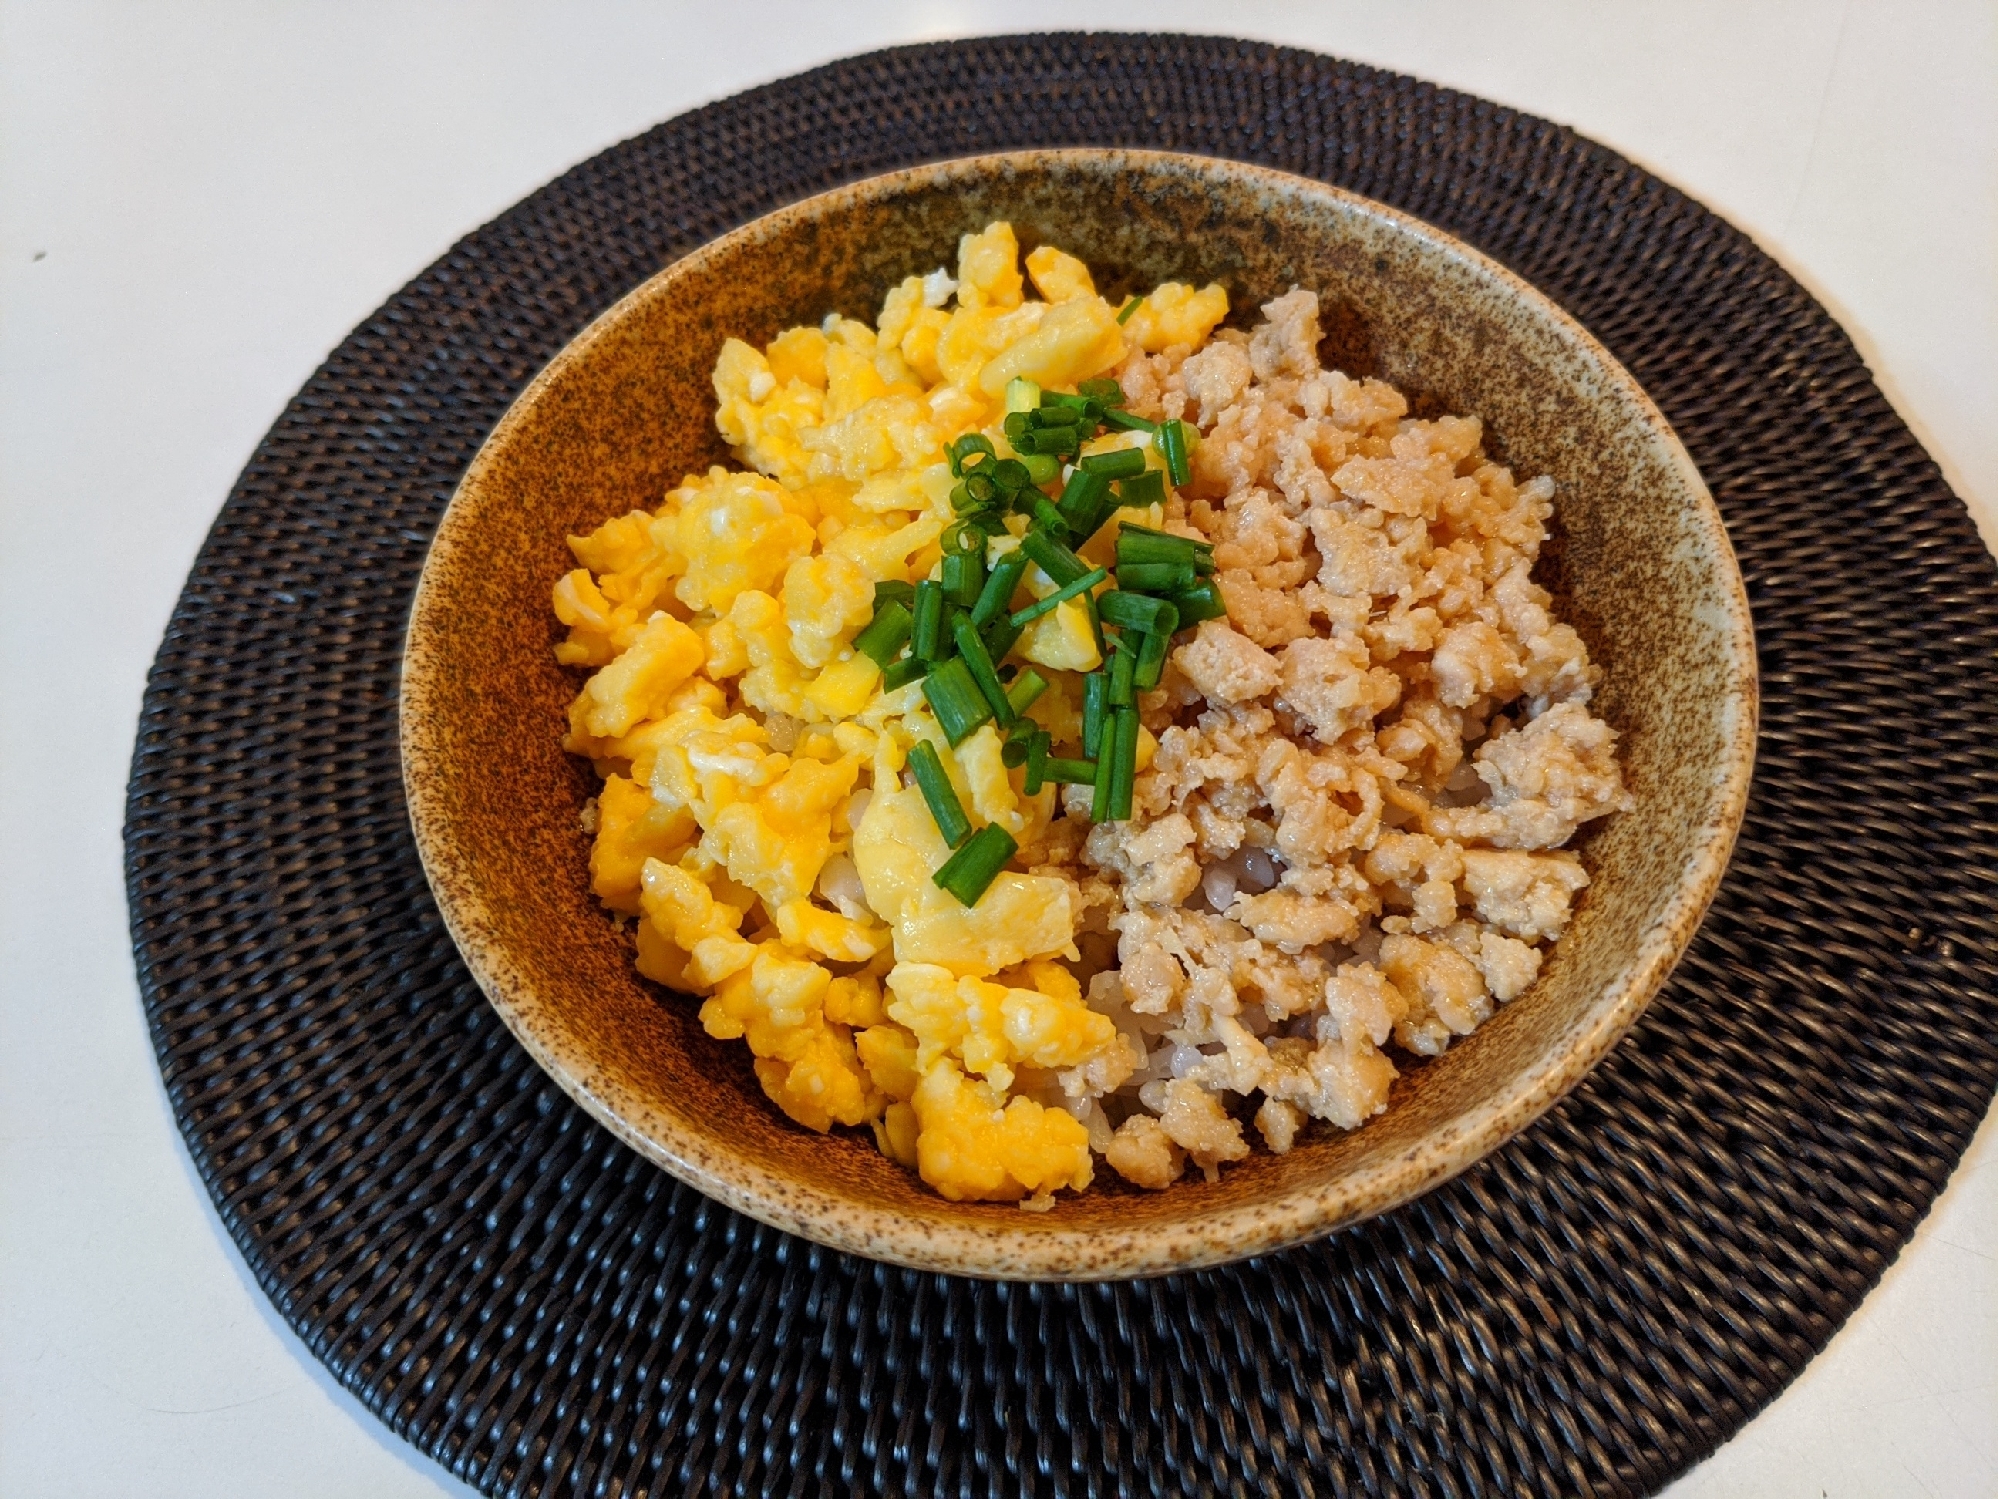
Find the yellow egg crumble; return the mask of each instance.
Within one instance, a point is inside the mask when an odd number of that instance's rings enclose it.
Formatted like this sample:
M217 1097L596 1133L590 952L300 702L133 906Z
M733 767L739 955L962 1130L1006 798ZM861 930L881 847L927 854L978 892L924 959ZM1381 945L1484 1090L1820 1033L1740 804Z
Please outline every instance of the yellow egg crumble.
M807 1128L871 1124L880 1147L950 1199L1013 1200L1086 1187L1093 1176L1088 1131L1071 1113L1014 1092L1022 1069L1073 1070L1121 1044L1113 1023L1088 1008L1065 960L1077 957L1070 882L1010 870L968 908L931 881L949 852L919 792L901 784L906 753L919 739L934 745L965 808L1029 848L1056 812L1053 786L1029 797L990 723L952 750L915 683L884 693L880 667L850 644L873 615L876 584L934 577L951 511L947 444L982 430L1004 454L1002 395L1015 378L1063 391L1118 366L1132 350L1199 345L1228 312L1222 289L1163 285L1121 326L1080 260L1046 246L1022 259L1011 225L998 222L961 242L956 275L911 276L887 294L875 327L841 316L784 332L761 350L729 339L713 371L719 430L749 469L690 476L654 511L634 511L569 542L579 566L554 587L554 609L570 633L555 649L563 664L597 668L572 706L566 747L602 770L590 874L599 899L638 920L638 967L649 979L705 998L700 1017L712 1036L746 1041L767 1095ZM1031 624L1016 650L1051 682L1029 716L1072 735L1081 697L1074 676L1101 663L1084 607L1066 602ZM1037 568L1022 581L1021 605L1054 590ZM1115 433L1084 451L1133 445ZM1158 525L1157 506L1130 518Z

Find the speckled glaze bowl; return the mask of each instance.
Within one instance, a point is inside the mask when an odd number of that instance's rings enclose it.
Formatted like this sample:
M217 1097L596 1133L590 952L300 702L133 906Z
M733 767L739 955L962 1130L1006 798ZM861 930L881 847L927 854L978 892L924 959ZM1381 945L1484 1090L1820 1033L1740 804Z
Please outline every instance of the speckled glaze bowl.
M849 186L771 214L668 267L596 320L522 394L469 467L436 535L410 616L401 708L404 775L417 843L443 915L473 974L521 1043L593 1115L646 1157L734 1209L838 1249L927 1270L996 1278L1087 1279L1168 1273L1274 1250L1388 1210L1467 1168L1571 1089L1638 1017L1685 947L1719 881L1747 800L1757 711L1747 599L1718 514L1687 454L1639 387L1586 332L1542 296L1489 260L1423 223L1321 184L1229 162L1147 153L1090 150L1011 154L927 166ZM1239 316L1297 283L1321 292L1328 365L1390 379L1425 413L1482 415L1489 447L1523 476L1550 473L1558 482L1556 532L1539 572L1607 675L1595 706L1617 729L1635 809L1602 823L1581 845L1595 883L1534 986L1437 1061L1404 1068L1387 1112L1351 1134L1314 1123L1284 1157L1258 1151L1210 1185L1196 1174L1161 1194L1134 1190L1100 1166L1096 1186L1044 1213L942 1200L853 1131L820 1137L788 1121L760 1093L746 1048L707 1037L690 1002L637 977L631 946L590 895L580 811L594 789L589 768L561 751L566 707L581 679L554 663L550 586L572 565L563 538L659 498L687 472L730 460L715 431L710 371L725 336L757 342L833 310L869 320L900 277L954 262L957 237L1003 216L1026 243L1055 242L1088 261L1107 296L1170 279L1225 283Z

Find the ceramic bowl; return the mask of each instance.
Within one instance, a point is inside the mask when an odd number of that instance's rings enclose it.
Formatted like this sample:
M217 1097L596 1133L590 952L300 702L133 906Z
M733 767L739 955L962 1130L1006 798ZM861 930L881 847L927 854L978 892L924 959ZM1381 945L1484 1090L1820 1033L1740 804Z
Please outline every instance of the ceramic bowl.
M1089 1279L1180 1271L1274 1250L1391 1209L1463 1170L1523 1128L1579 1081L1636 1019L1685 947L1719 881L1747 799L1757 715L1753 645L1744 590L1716 508L1662 415L1604 349L1546 298L1488 259L1422 222L1321 184L1227 161L1093 149L1013 154L930 165L848 186L770 214L667 267L592 323L521 395L468 468L431 549L411 614L401 704L404 773L416 839L441 911L471 971L514 1034L569 1094L635 1150L732 1209L837 1249L922 1269L987 1277ZM745 1047L708 1038L690 1002L636 976L631 944L590 896L580 812L594 781L559 745L579 676L554 664L550 585L572 565L563 538L658 499L687 472L730 460L715 431L710 371L725 336L757 342L834 310L871 321L886 290L903 276L953 262L959 235L1008 218L1026 243L1055 242L1088 261L1108 296L1170 280L1224 283L1239 314L1299 283L1322 294L1328 365L1393 381L1426 413L1482 415L1490 448L1523 476L1551 474L1558 483L1556 531L1539 573L1606 673L1595 707L1616 727L1635 808L1598 826L1581 846L1594 883L1533 987L1438 1060L1405 1068L1387 1111L1354 1133L1315 1123L1283 1157L1257 1151L1210 1184L1195 1173L1163 1193L1140 1192L1099 1166L1096 1186L1044 1213L944 1200L880 1154L864 1131L815 1135L783 1117L760 1093Z

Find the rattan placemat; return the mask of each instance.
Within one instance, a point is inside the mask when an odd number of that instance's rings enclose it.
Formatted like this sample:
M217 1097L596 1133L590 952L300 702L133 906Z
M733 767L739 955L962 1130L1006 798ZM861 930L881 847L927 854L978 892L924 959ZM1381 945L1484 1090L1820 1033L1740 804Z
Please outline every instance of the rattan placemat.
M1738 231L1629 162L1557 126L1470 97L1306 53L1219 39L1060 35L919 46L839 63L677 118L578 167L456 246L343 343L261 443L198 558L149 682L129 795L128 878L141 985L170 1098L195 1160L250 1268L314 1353L395 1430L488 1493L1584 1494L1651 1491L1729 1437L1820 1349L1908 1238L1985 1110L1998 1074L1992 948L1998 778L1986 684L1998 655L1998 577L1967 516L1827 314ZM1688 958L1644 1020L1578 1093L1482 1167L1390 1217L1311 1247L1220 1271L1149 1283L1043 1288L945 1280L838 1257L735 1216L657 1172L584 1117L511 1039L459 964L418 868L399 787L395 697L405 615L429 538L465 464L524 382L599 310L680 253L787 200L900 165L1005 147L1135 145L1231 156L1325 179L1430 219L1513 267L1579 316L1648 387L1702 467L1741 554L1762 650L1764 727L1754 796L1730 877Z

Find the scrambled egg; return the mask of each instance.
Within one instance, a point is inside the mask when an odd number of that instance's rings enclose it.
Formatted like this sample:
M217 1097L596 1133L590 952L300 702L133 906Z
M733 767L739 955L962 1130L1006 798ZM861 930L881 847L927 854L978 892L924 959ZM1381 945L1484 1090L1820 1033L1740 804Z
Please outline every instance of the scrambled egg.
M1065 961L1076 959L1074 882L1009 870L969 909L931 881L949 852L918 790L901 782L907 750L920 739L934 744L967 809L1028 847L1054 816L1053 788L1028 797L989 724L952 751L914 685L884 693L879 668L850 644L873 615L874 584L936 577L951 509L947 443L981 430L1005 456L1003 393L1016 377L1064 390L1114 369L1134 350L1201 344L1228 312L1220 287L1159 286L1122 325L1079 259L1045 246L1022 259L1011 225L997 222L961 242L954 275L911 276L888 293L874 327L840 315L783 333L760 350L731 338L714 367L718 428L748 470L689 475L654 511L634 511L569 542L578 566L554 586L561 663L595 669L572 706L566 746L603 772L590 865L594 891L610 909L637 918L637 968L653 981L702 997L701 1020L712 1036L745 1041L770 1100L807 1128L870 1125L881 1148L950 1199L1047 1201L1057 1188L1084 1189L1093 1173L1088 1129L1045 1091L1048 1077L1122 1055L1113 1022L1088 1008ZM1052 682L1034 716L1072 732L1081 695L1073 675L1101 664L1085 609L1071 601L1034 621L1018 647ZM1053 590L1033 568L1013 607ZM1158 508L1125 517L1158 526Z

